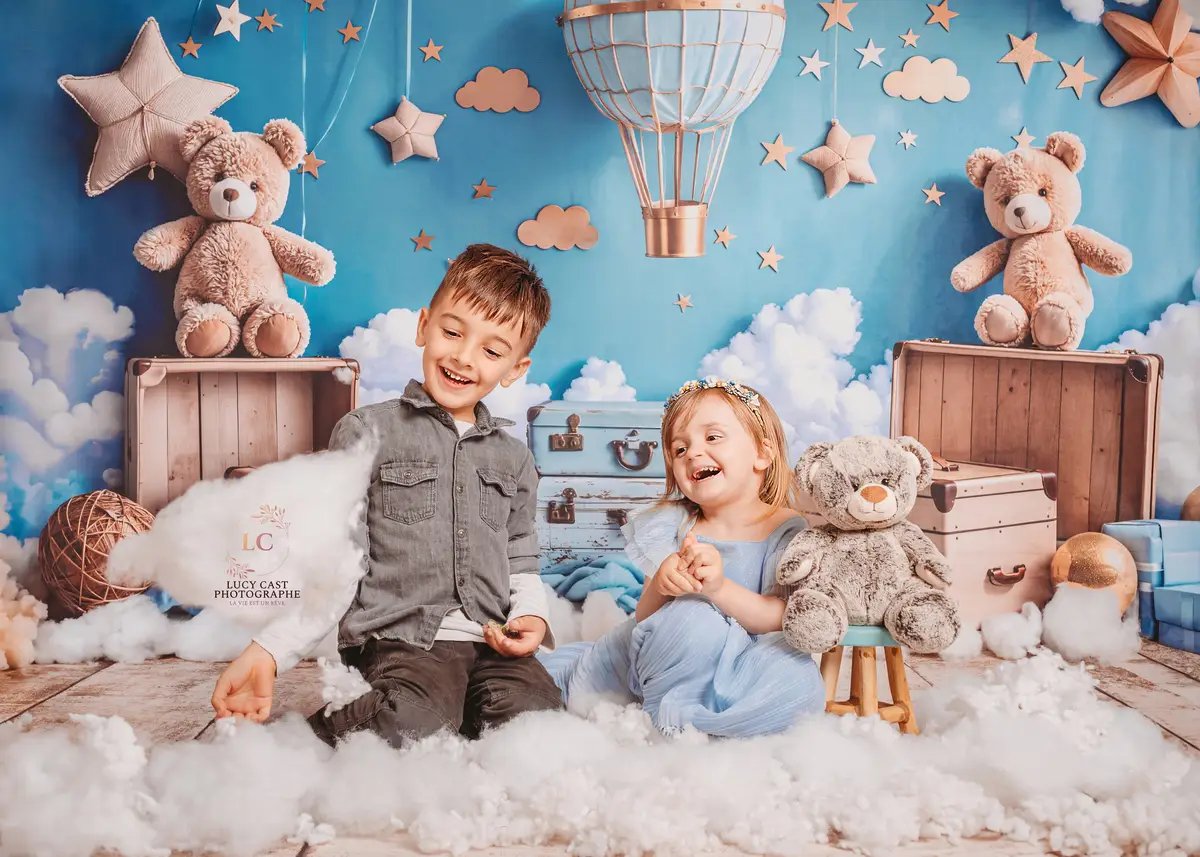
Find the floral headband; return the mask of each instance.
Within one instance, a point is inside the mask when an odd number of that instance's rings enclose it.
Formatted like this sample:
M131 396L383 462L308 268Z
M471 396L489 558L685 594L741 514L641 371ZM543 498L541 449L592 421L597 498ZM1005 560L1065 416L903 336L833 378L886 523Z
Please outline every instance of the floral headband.
M715 376L708 376L699 380L691 380L682 385L679 389L666 400L665 409L669 409L678 398L684 395L695 391L709 389L721 389L729 395L743 402L761 421L762 417L760 410L760 395L735 381L726 380Z

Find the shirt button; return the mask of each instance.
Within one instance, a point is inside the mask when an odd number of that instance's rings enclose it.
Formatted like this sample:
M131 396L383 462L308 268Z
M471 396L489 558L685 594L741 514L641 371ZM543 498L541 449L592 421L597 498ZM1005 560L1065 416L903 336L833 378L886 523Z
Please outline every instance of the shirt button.
M459 483L456 487L456 489L458 493L462 493L463 491L463 485Z
M404 478L407 480L411 479L412 475L411 471L406 471L404 474Z
M458 531L458 535L461 536L465 535L465 529L460 528Z

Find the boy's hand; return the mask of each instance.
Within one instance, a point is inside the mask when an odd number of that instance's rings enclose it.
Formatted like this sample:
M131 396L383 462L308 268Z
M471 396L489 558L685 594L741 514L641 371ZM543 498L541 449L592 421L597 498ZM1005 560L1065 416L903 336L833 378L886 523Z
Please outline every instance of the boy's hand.
M659 594L666 598L673 598L680 595L698 593L701 588L700 582L686 571L686 566L681 557L680 553L672 553L661 563L658 570L652 579L652 585Z
M679 553L681 566L685 567L688 574L700 582L702 593L710 596L719 591L724 582L723 563L719 550L712 544L699 542L690 531L684 539Z
M486 643L497 652L508 657L524 657L532 655L541 644L547 632L547 623L539 617L527 615L510 619L504 626L494 622L487 623L484 627L484 638Z
M256 642L251 642L239 656L229 664L219 677L211 702L218 718L231 716L240 717L259 723L265 722L271 711L276 673L276 664L272 655Z

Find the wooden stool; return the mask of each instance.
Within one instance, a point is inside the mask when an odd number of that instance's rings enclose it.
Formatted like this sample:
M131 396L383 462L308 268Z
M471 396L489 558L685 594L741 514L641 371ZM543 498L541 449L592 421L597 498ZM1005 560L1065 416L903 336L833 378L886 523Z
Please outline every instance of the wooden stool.
M878 716L886 722L896 723L903 734L918 734L919 730L915 718L905 672L902 649L884 627L872 625L851 625L838 646L821 655L821 671L826 691L826 712L840 715L853 713L859 716ZM837 687L844 647L852 646L852 666L849 699L837 702L834 698ZM877 692L876 647L883 647L892 702L880 705Z

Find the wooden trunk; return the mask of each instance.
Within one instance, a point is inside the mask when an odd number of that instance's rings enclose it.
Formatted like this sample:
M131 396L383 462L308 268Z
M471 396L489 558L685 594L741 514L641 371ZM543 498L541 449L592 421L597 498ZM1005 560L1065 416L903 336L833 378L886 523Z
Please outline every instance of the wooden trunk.
M1153 517L1158 414L1163 362L1158 355L1127 352L1060 352L951 344L938 341L904 341L894 347L891 435L911 435L942 458L1053 472L1058 476L1058 539L1099 528L1111 521Z
M357 407L359 365L353 360L326 358L266 359L242 358L191 359L186 358L132 358L127 365L125 380L127 416L125 458L126 495L155 513L200 479L222 478L230 468L256 466L327 447L332 428L343 415Z

